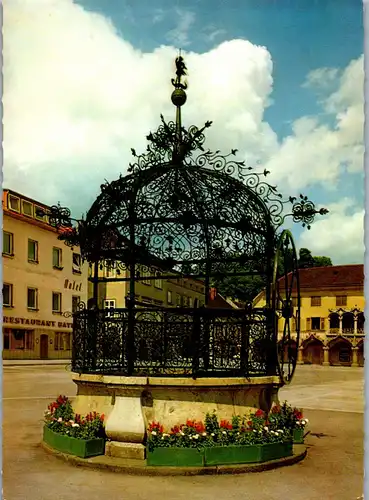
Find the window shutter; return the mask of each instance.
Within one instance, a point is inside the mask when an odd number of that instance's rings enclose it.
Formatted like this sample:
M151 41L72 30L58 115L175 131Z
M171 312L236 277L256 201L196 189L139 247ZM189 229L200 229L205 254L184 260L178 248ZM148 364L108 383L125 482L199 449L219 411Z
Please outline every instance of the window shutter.
M320 318L320 329L324 331L325 329L325 318Z
M307 318L306 321L306 328L307 330L311 330L311 318Z

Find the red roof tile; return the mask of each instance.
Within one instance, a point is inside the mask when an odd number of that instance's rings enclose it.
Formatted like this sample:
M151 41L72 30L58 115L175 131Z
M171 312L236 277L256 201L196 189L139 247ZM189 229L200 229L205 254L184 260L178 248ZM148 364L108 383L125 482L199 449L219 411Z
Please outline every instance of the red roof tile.
M364 264L353 264L351 265L344 265L321 267L302 269L299 270L300 285L300 289L322 289L329 288L364 287ZM284 278L280 278L283 284Z

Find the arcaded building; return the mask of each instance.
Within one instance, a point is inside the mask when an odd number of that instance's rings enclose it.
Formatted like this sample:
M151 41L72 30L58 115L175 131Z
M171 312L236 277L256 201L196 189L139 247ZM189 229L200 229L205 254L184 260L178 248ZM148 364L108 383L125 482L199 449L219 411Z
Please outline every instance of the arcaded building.
M81 256L78 248L70 248L58 239L56 230L50 225L47 216L39 216L39 209L46 211L48 206L10 190L4 190L3 195L3 359L67 359L71 357L72 341L72 319L71 314L77 307L80 301L87 302L87 283L88 269L81 261Z
M364 267L361 263L352 265L345 265L300 269L299 274L301 299L300 312L300 344L298 356L298 363L340 366L364 366L364 308L365 304L364 291ZM263 292L254 301L261 305L263 300ZM293 318L292 331L295 331L296 318ZM281 330L277 334L282 335Z

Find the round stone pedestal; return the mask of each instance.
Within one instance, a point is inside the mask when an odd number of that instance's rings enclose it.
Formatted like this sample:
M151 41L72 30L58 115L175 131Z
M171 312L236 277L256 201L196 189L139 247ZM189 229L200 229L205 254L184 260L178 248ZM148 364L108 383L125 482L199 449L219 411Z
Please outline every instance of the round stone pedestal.
M196 379L175 377L124 377L104 375L93 375L72 373L72 377L77 386L77 396L73 405L76 413L85 414L92 411L105 414L106 434L110 440L106 447L106 455L124 458L145 459L145 439L148 423L152 421L160 422L168 431L172 426L184 423L189 419L204 421L206 413L216 411L220 419L230 419L235 415L244 415L257 408L269 411L273 402L278 402L278 391L280 383L279 377L227 378L202 378Z

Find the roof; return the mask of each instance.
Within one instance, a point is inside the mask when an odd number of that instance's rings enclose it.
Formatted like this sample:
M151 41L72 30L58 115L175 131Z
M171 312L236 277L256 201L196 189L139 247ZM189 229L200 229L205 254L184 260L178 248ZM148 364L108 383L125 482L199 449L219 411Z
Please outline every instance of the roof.
M364 264L351 264L349 265L344 265L320 267L308 268L299 270L300 289L308 289L343 288L351 288L364 287ZM281 278L282 284L285 278Z

